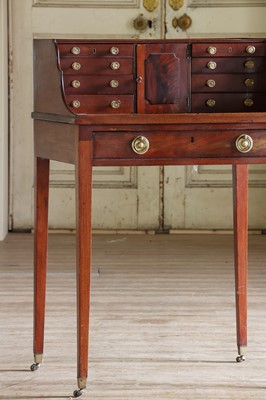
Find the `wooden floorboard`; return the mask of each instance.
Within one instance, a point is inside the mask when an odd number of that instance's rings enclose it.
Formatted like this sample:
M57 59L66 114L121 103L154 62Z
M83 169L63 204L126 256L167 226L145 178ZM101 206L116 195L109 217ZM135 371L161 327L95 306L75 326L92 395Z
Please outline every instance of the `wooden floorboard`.
M246 362L239 364L234 361L236 356L233 254L233 235L95 235L93 241L93 269L92 274L90 356L88 389L82 398L97 400L164 400L168 399L189 400L235 400L266 400L266 346L264 342L266 329L266 236L252 235L249 239L249 341ZM19 399L69 399L76 386L76 323L75 300L75 238L71 235L51 235L49 239L49 261L45 353L44 363L37 372L30 372L29 368L32 361L32 323L33 237L29 234L11 234L0 245L0 400Z

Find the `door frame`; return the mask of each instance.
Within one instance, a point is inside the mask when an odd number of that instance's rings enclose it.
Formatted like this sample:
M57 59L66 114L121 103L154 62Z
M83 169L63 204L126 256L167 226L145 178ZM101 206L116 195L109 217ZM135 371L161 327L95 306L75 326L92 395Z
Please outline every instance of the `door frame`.
M8 6L7 4L8 0L0 0L0 55L1 59L0 66L0 85L1 89L0 96L0 240L4 240L5 237L8 231L8 31Z

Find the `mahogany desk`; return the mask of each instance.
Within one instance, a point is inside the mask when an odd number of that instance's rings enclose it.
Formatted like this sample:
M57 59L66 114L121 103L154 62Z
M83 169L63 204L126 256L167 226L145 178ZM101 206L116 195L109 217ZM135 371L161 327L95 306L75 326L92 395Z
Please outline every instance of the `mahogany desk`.
M77 365L78 389L73 392L75 397L81 396L86 386L88 366L88 349L90 297L92 167L119 165L127 166L215 164L231 164L233 171L236 307L238 361L244 361L244 350L247 343L247 218L248 164L266 163L266 40L235 40L202 40L121 41L34 40L34 112L35 172L35 257L34 312L34 350L35 362L30 369L36 370L42 361L43 353L47 250L49 167L49 161L54 160L74 164L76 180L77 248L77 335L78 361Z

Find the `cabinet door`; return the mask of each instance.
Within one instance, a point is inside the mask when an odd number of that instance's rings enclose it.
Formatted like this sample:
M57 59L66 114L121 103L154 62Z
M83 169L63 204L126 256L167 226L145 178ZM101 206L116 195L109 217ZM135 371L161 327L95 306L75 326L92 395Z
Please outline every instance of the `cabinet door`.
M137 110L141 113L175 113L188 111L188 98L189 82L188 77L190 76L189 65L187 58L188 45L184 43L172 44L167 44L139 44L137 47Z

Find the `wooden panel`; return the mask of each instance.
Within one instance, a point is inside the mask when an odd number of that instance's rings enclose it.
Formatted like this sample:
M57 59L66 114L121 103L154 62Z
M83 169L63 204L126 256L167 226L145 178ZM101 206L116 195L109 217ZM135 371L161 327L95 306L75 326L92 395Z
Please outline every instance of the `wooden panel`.
M66 103L73 113L79 114L110 113L120 114L123 113L134 113L134 96L132 95L79 95L65 95ZM77 108L73 107L72 102L77 100L80 104ZM118 102L117 105L112 107L113 102Z
M139 113L165 113L188 112L188 101L187 101L189 82L190 66L187 60L187 53L188 45L185 43L172 44L166 43L162 44L137 44L137 75L140 79L137 88L137 108Z
M110 73L118 76L122 74L133 74L133 62L131 58L98 58L94 58L93 61L88 58L74 57L76 58L62 58L60 61L60 68L63 70L64 74L72 74L76 72L77 77L79 75L101 74L110 75ZM80 64L80 69L76 71L73 67L73 63L76 62ZM112 63L118 62L120 66L116 69L112 68Z
M205 74L194 74L192 77L191 87L192 93L201 92L225 92L230 93L243 92L247 93L252 92L266 92L266 75L262 74L211 74L211 73L207 75Z
M79 51L78 57L95 57L93 58L104 57L118 58L121 57L133 57L133 44L123 44L119 43L119 44L112 45L112 43L108 44L102 44L94 42L90 43L86 42L80 42L79 40L75 41L63 41L57 40L56 42L60 57L68 57L73 58L74 54L73 51L73 47L78 47ZM112 51L112 50L114 47L119 50L115 56Z
M92 75L83 76L79 76L77 80L77 75L66 75L63 82L65 91L68 94L74 94L78 93L87 94L125 94L133 94L133 75L122 75L118 77L113 75L96 76ZM73 82L78 80L80 86L75 88ZM111 86L114 79L116 82L114 87Z

